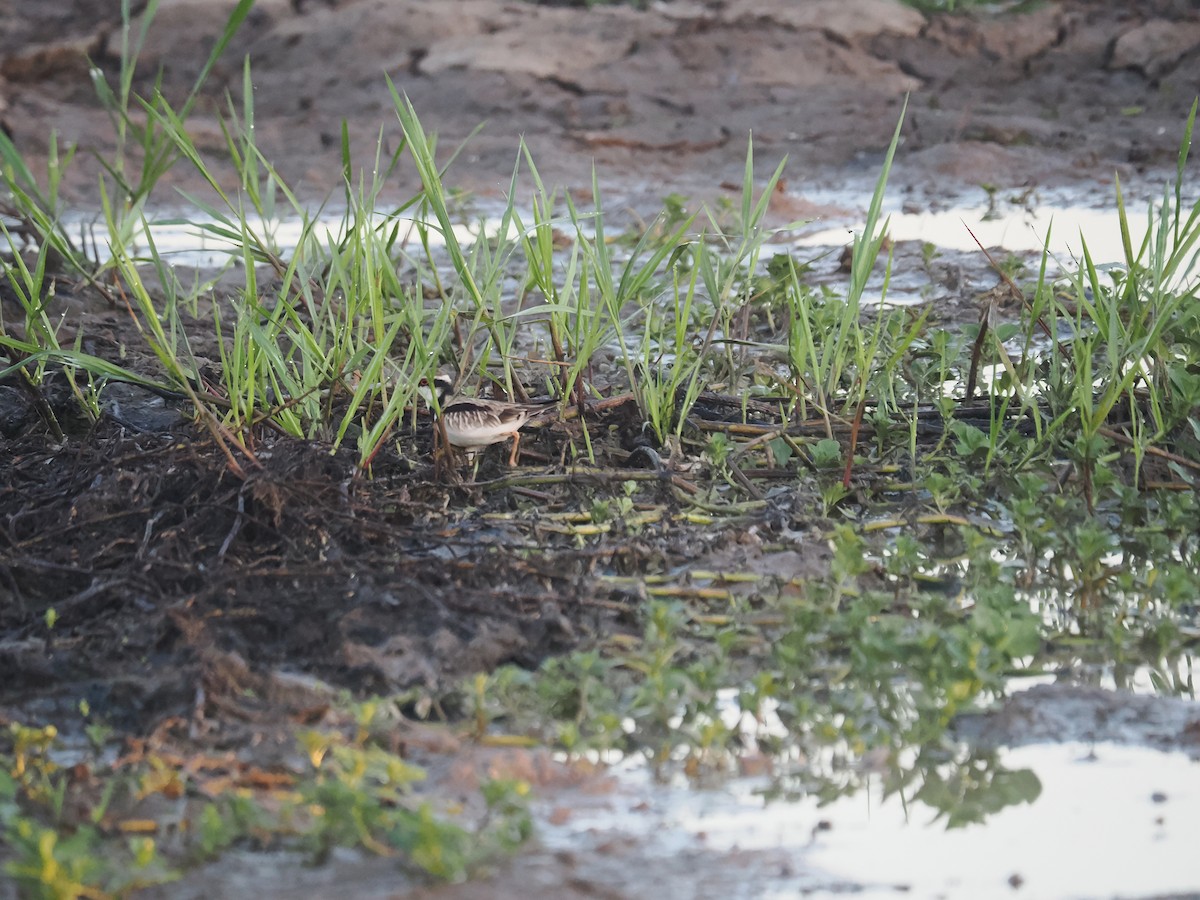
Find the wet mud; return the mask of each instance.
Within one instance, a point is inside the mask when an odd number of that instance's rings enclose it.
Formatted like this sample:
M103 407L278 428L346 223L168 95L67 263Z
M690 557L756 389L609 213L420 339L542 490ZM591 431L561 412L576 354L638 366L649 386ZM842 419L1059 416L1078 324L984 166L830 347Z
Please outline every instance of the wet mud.
M574 503L574 494L622 477L618 468L581 476L564 490L490 488L486 476L504 477L499 456L486 460L479 483L455 486L435 477L431 464L380 459L368 479L348 453L294 440L262 441L245 478L237 478L208 433L188 428L137 433L106 418L89 433L49 447L42 435L7 440L3 480L5 560L0 675L6 717L71 708L82 698L105 720L140 733L165 717L191 712L199 694L209 712L268 717L281 700L270 673L306 673L359 693L388 693L417 687L435 695L469 674L507 663L534 666L547 656L635 624L638 598L603 588L596 575L651 571L700 560L734 537L679 533L615 539L610 546L580 549L574 538L538 528L538 519ZM411 449L418 456L430 446L428 428ZM251 710L238 699L252 689L258 701ZM48 609L57 619L51 630L43 623Z

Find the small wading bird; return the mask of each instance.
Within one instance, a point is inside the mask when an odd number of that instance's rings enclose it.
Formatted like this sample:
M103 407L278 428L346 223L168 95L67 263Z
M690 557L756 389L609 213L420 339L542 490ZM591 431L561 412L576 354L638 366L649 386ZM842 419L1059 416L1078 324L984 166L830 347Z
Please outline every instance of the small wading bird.
M558 400L548 400L529 403L521 403L470 397L450 397L455 382L449 375L435 376L431 387L428 379L422 379L420 387L428 403L431 393L436 393L445 437L450 445L466 451L469 457L489 445L502 442L510 437L514 440L508 465L516 465L520 439L520 428L554 410Z

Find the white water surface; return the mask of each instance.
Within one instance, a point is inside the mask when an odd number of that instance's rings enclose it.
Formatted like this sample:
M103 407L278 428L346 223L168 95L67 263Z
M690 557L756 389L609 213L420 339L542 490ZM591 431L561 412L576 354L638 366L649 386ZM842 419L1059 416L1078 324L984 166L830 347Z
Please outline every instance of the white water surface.
M983 193L946 197L935 205L885 202L881 223L886 219L888 233L893 240L927 242L947 251L977 252L976 239L989 250L1020 254L1039 254L1045 247L1057 263L1066 268L1081 259L1084 244L1096 264L1116 263L1125 259L1115 197L1097 202L1097 192L1058 190L1020 201L999 194L990 205ZM240 253L234 245L198 227L215 221L196 210L164 210L151 213L149 231L159 253L174 266L216 268ZM819 190L804 196L818 208L842 210L800 225L789 241L795 248L841 248L862 230L873 186L863 183L835 191ZM1152 224L1148 210L1163 203L1163 194L1142 184L1136 191L1127 187L1126 208L1131 240L1135 253ZM458 241L469 245L481 231L493 237L500 228L501 205L493 201L464 212L464 221L454 228ZM258 235L269 235L284 255L292 253L301 237L302 223L295 217L263 221L251 215L246 220ZM68 233L82 237L83 245L102 258L109 253L102 220L76 213L65 218ZM317 218L314 233L324 245L335 236L343 222L342 212L326 210ZM416 242L411 218L389 218L381 213L376 216L377 225L400 224L401 243L415 250ZM134 254L145 254L149 246L143 232L133 245ZM429 233L431 245L443 244L435 227ZM1182 197L1185 214L1197 198ZM563 215L560 227L570 232L570 221ZM526 210L519 216L526 224L534 221Z
M978 251L977 238L982 247L1016 253L1039 253L1047 247L1052 257L1063 263L1081 259L1084 244L1097 264L1124 260L1119 220L1116 210L1081 206L1041 207L1031 210L1015 208L993 212L985 205L970 205L932 211L910 212L897 211L889 215L887 232L893 240L929 242L943 250ZM797 246L818 247L842 245L849 241L858 223L821 229L804 235L795 241ZM1128 222L1135 253L1147 231L1147 218L1143 215L1133 215Z
M696 872L720 863L720 853L764 852L769 865L746 877L744 897L883 900L957 898L1008 900L1015 897L1049 900L1200 894L1200 873L1195 840L1200 831L1200 764L1184 754L1115 744L1066 743L1025 746L1000 751L1000 761L1008 770L1030 768L1042 782L1042 795L1033 803L1007 807L980 824L948 830L929 808L914 802L905 807L896 796L884 800L878 778L869 789L822 807L813 800L767 801L756 792L762 783L740 778L717 790L655 784L644 767L632 763L617 768L619 789L590 804L577 807L566 824L541 826L540 834L547 847L579 850L617 840L636 840L646 856L703 855ZM686 883L654 884L655 900L707 896L702 882Z

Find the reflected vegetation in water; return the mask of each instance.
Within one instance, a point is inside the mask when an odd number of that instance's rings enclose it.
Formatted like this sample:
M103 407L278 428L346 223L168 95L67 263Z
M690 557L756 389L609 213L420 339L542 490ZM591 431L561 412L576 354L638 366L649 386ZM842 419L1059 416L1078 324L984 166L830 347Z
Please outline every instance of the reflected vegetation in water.
M761 778L740 778L717 788L697 789L653 782L641 768L618 768L618 787L609 794L573 797L570 817L544 828L542 839L549 848L575 851L624 838L639 841L648 857L698 853L717 862L729 852L764 854L734 897L933 897L1011 898L1014 894L1051 898L1158 895L1195 889L1190 841L1200 823L1200 783L1194 759L1183 754L1110 743L1066 743L997 750L979 756L954 779L930 782L929 794L956 795L985 814L987 826L945 829L945 819L922 804L904 804L891 795L887 772L868 776L861 791L825 801L806 795L778 803ZM1002 802L1003 793L1037 802Z
M548 661L536 674L511 668L496 672L484 695L489 720L501 731L532 729L574 755L612 749L647 764L663 780L662 815L683 820L695 806L708 810L693 827L711 841L716 830L743 847L765 832L768 846L789 848L807 873L802 885L816 896L844 891L847 879L870 896L888 894L901 884L923 896L961 889L992 897L1035 879L1049 897L1105 890L1106 869L1069 882L1053 875L1046 853L1064 824L1076 821L1078 803L1062 787L1080 781L1075 766L1086 766L1095 791L1083 800L1088 820L1148 809L1157 766L1168 765L1185 793L1200 789L1200 770L1180 761L1200 718L1195 704L1189 643L1197 612L1185 585L1194 585L1197 532L1173 517L1193 508L1194 497L1171 493L1173 527L1118 533L1102 523L1119 505L1089 511L1084 497L1049 496L1046 480L1029 478L990 507L998 526L990 532L950 517L939 542L930 531L921 542L896 526L862 534L834 528L830 580L748 581L710 572L692 582L683 571L667 582L696 591L685 601L658 600L645 609L642 638L593 653ZM1188 831L1138 830L1129 847L1164 841L1177 848L1173 863L1137 884L1142 891L1186 887L1193 872L1179 861ZM863 856L905 828L911 852L864 868ZM1106 747L1089 763L1087 745L1010 749L1037 741L1116 742L1157 748ZM1129 767L1146 786L1144 797L1107 790ZM1126 517L1148 501L1160 523L1164 499L1130 494L1123 499ZM931 485L948 507L960 502L962 485ZM986 850L1008 833L1021 835L1005 857ZM709 798L697 800L678 790L683 774ZM656 590L663 580L633 578L613 584ZM888 590L861 590L873 578L889 583ZM949 846L963 846L962 856L943 856ZM725 587L719 601L699 593ZM1141 698L1112 690L1151 692ZM1071 856L1068 869L1086 864Z

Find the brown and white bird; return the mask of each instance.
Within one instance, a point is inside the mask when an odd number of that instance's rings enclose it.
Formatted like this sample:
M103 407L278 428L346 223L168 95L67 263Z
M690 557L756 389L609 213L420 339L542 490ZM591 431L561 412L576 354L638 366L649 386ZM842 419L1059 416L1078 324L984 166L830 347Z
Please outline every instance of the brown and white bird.
M455 379L441 373L433 379L432 387L427 379L422 379L421 388L427 399L430 392L436 393L442 426L448 443L467 452L469 456L490 445L503 442L510 437L514 440L508 465L516 465L520 439L520 429L528 423L541 417L552 411L559 401L553 400L521 403L470 397L451 397Z

